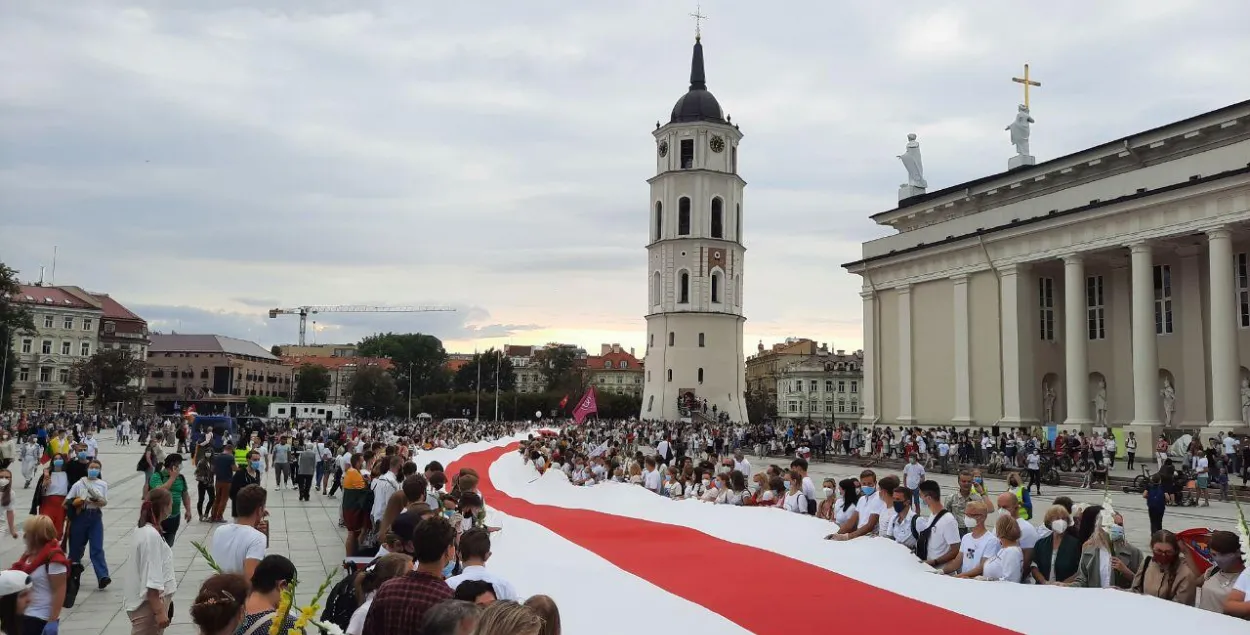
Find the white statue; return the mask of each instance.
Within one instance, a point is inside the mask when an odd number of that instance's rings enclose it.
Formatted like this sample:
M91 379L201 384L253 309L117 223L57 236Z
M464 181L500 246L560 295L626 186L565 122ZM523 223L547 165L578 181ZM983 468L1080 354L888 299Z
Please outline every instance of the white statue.
M1164 425L1171 426L1175 412L1175 406L1176 398L1175 391L1169 379L1165 377L1163 380L1163 388L1159 391L1162 397L1164 416Z
M1004 129L1010 131L1010 137L1011 143L1015 145L1018 156L1029 156L1029 147L1030 125L1036 121L1030 116L1028 107L1024 105L1020 105L1014 121Z
M927 188L927 183L923 176L923 168L920 147L915 133L911 133L907 135L908 140L905 153L898 156L906 168L908 175L908 181L905 185L917 188Z
M1243 378L1241 382L1241 387L1240 391L1241 399L1241 405L1242 419L1243 423L1250 425L1250 379Z
M1054 408L1056 400L1056 393L1051 385L1048 383L1044 385L1044 423L1050 424L1054 422Z
M1100 378L1098 386L1093 400L1096 420L1095 425L1103 427L1107 427L1107 391L1105 381Z

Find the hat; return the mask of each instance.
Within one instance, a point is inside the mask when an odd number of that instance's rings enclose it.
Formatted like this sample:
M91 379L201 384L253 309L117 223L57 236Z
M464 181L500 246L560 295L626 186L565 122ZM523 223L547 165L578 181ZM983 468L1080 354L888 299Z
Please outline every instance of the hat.
M32 587L32 580L28 573L18 570L5 570L0 572L0 596L6 596L14 594Z

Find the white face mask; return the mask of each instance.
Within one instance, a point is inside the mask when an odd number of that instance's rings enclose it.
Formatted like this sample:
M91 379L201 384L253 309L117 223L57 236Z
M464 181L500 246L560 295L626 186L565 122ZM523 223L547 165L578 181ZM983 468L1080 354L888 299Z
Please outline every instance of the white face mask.
M1061 534L1065 532L1068 526L1068 522L1062 519L1058 519L1051 522L1051 530L1056 534Z
M976 519L970 516L965 516L963 520L964 527L971 529L976 527Z
M7 478L0 478L0 488L8 487L11 481Z
M823 487L823 493L826 498L832 498L834 494L833 488Z

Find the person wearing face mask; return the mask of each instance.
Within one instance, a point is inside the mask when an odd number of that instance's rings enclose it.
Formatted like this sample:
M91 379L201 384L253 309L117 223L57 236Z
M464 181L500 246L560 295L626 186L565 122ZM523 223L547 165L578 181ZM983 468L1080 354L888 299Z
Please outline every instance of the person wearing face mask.
M14 538L19 537L15 525L15 516L12 505L14 499L12 491L12 472L6 468L0 470L0 510L3 514L10 536Z
M886 515L887 509L884 502L877 493L875 472L871 470L861 471L859 492L860 496L856 503L856 527L849 532L832 534L825 537L829 540L841 541L854 539L866 535L875 535L882 518Z
M703 495L698 499L704 502L714 502L720 496L721 490L718 486L722 483L719 478L713 478L710 474L710 469L703 476L702 483L704 490Z
M1082 544L1081 558L1077 573L1068 585L1089 588L1110 588L1129 589L1142 563L1142 552L1125 541L1122 519L1097 505L1092 505L1080 512L1078 527L1078 539Z
M979 502L987 504L988 511L993 511L993 506L985 495L984 486L977 482L980 474L967 470L961 470L958 475L958 487L956 491L948 495L943 502L943 507L954 516L958 524L961 536L968 532L968 527L964 520L964 516L967 505L972 502Z
M180 513L184 514L187 522L191 521L190 497L185 477L181 474L182 462L182 456L175 453L167 456L162 470L153 473L149 481L150 490L155 489L167 489L171 496L171 508L168 517L162 520L161 525L163 537L171 548L181 523Z
M787 490L783 504L783 508L791 512L801 514L807 513L807 501L805 496L802 491L802 475L796 470L791 469L787 475L784 482Z
M229 494L231 501L231 516L237 515L237 493L247 486L261 483L263 465L259 453L252 449L246 456L246 464L244 468L235 471L232 476Z
M828 521L833 522L836 514L835 504L839 502L835 496L836 488L836 483L834 479L830 478L823 479L821 493L823 497L818 507L817 514L817 518Z
M408 635L415 625L421 624L424 615L432 606L452 598L454 593L446 583L443 573L447 564L454 561L456 531L445 518L436 516L420 522L413 530L411 541L404 541L417 562L416 569L400 578L393 579L377 590L362 631L362 635Z
M88 543L90 544L90 558L100 589L106 588L111 582L103 548L103 524L102 509L107 505L108 483L101 478L101 465L99 461L91 460L88 465L87 475L72 485L68 491L67 498L74 511L70 525L69 556L72 563L79 565Z
M961 538L958 555L942 569L943 573L955 575L962 578L976 578L982 574L985 561L990 557L996 554L1000 546L998 539L994 532L988 531L986 524L988 513L985 503L973 501L966 506L963 518L968 530Z
M1210 567L1200 580L1200 587L1198 591L1196 607L1218 613L1225 613L1225 604L1238 579L1246 569L1240 547L1240 541L1237 534L1227 531L1217 530L1212 533L1208 543L1214 566Z
M1053 505L1045 511L1044 526L1050 530L1049 534L1039 539L1035 544L1030 573L1035 583L1041 584L1070 582L1080 564L1081 548L1080 542L1070 530L1072 518L1066 508L1060 505Z
M64 528L66 515L64 505L69 488L70 482L64 470L66 461L63 454L54 454L49 464L45 469L41 480L34 495L33 502L37 504L37 509L32 509L31 514L40 514L50 517L56 529L58 542L64 537Z
M916 517L916 512L912 505L914 495L911 489L900 485L893 491L892 511L883 527L881 535L909 548L914 550L916 543L916 538L912 531L913 521Z
M8 468L17 455L17 449L16 444L8 430L0 430L0 468Z
M1151 552L1133 579L1131 591L1190 606L1194 604L1196 589L1194 571L1186 562L1176 535L1166 529L1151 535Z
M91 459L88 455L85 445L77 444L72 447L73 454L72 457L68 457L63 467L70 484L74 483L86 477L89 463Z
M97 458L98 452L98 441L95 437L94 430L88 429L85 434L85 438L82 443L86 451L89 458L93 459Z

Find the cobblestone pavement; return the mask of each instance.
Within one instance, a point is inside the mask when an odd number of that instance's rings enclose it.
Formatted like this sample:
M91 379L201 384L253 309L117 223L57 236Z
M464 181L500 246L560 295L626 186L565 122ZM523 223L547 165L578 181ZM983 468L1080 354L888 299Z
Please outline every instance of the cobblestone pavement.
M131 548L131 534L136 527L144 474L133 470L144 447L139 445L116 446L110 432L100 440L100 457L103 464L103 476L110 485L109 505L105 511L105 552L113 582L107 590L100 591L86 553L82 589L74 608L63 610L60 632L66 635L124 635L130 633L130 623L121 605L125 586L123 568ZM341 569L346 534L337 524L339 499L331 499L314 493L310 502L300 503L297 491L289 489L274 491L271 473L265 483L269 490L270 532L269 553L285 554L298 566L300 580L305 582L297 596L301 602L307 601L328 572ZM191 622L188 609L200 585L213 572L190 542L195 541L206 544L214 526L194 520L188 525L184 523L174 546L174 558L179 588L174 597L175 615L167 635L195 635L197 631ZM22 550L21 540L6 535L0 539L0 562L6 567L18 559ZM16 499L13 504L19 532L30 507L33 484L30 490L15 489ZM196 493L191 491L191 502L196 503ZM188 478L190 487L195 488L194 479ZM22 482L18 479L15 486L20 488Z

